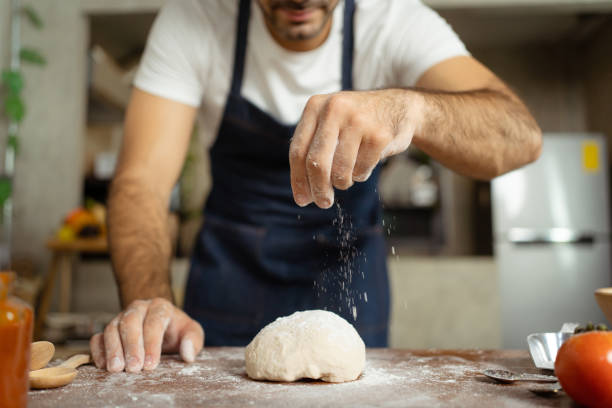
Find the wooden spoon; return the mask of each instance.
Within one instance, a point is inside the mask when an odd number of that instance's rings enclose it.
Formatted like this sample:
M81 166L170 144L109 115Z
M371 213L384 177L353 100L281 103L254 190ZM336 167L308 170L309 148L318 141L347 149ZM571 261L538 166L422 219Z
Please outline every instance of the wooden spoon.
M31 343L31 353L30 370L37 370L45 367L48 363L53 357L55 352L55 348L53 344L47 341L39 341Z
M29 377L31 388L39 389L46 388L56 388L67 384L73 381L77 374L76 368L81 365L91 362L90 354L77 354L64 362L57 366L31 371Z

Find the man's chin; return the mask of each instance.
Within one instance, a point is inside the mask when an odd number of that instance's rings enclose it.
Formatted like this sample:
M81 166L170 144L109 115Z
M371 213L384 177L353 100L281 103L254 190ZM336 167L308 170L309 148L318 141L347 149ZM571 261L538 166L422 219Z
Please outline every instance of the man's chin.
M321 33L322 29L319 25L312 23L305 23L307 24L302 24L291 27L286 28L282 36L288 41L302 41L309 40L314 38Z
M292 42L306 41L315 38L317 33L315 32L305 32L299 31L301 32L296 32L286 33L285 38L285 40Z

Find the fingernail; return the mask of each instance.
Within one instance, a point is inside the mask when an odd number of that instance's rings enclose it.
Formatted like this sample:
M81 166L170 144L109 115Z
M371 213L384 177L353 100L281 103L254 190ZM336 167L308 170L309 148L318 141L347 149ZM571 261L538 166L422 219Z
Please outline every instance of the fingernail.
M321 203L323 208L329 208L333 205L334 201L334 195L333 191L329 192L328 192L325 197L322 198L322 202Z
M355 175L352 179L358 182L363 182L367 180L370 176L371 174L371 170L370 172L360 175Z
M351 179L347 179L347 177L341 176L335 176L333 182L334 180L334 186L341 189L347 189L351 187L354 183L352 177Z
M100 358L94 358L94 363L96 367L97 368L99 369L104 367L104 360Z
M311 202L306 196L302 195L296 195L295 198L296 204L301 207L303 207L307 206Z
M180 353L184 360L189 363L193 362L195 359L195 352L193 344L191 340L190 339L186 339L181 342L180 351Z
M96 368L100 368L104 365L102 363L103 359L101 357L100 353L92 349L91 354L93 362L96 367Z
M108 370L111 371L120 371L121 369L121 362L119 358L117 357L113 357L109 363Z
M126 371L133 372L139 371L139 359L131 356L127 358L126 365Z
M96 368L101 369L102 369L105 367L106 363L105 358L99 355L94 358L94 362L96 366Z
M144 368L146 370L151 370L155 368L156 367L155 360L153 357L153 356L148 355L145 357Z

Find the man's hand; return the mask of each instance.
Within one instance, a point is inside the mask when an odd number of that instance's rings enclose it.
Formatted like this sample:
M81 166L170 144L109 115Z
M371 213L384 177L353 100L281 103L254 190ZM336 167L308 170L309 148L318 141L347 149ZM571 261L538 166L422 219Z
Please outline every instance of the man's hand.
M390 89L364 92L341 92L328 95L318 95L311 97L306 106L291 143L290 152L291 183L295 201L299 206L305 206L314 201L320 208L328 208L334 203L334 192L333 187L344 190L350 187L354 181L361 182L366 181L375 167L382 158L407 150L423 116L424 102L423 98L419 93L405 90Z
M185 361L192 361L203 346L204 333L200 325L170 303L172 296L169 273L172 248L168 227L168 204L172 189L178 179L192 132L196 108L154 95L134 88L126 116L125 132L118 162L109 197L108 229L112 263L124 312L118 315L106 328L103 334L95 334L89 343L95 364L112 372L150 370L158 365L161 352L179 352Z
M129 372L138 372L142 370L153 370L159 363L161 353L174 353L179 352L182 359L186 362L192 362L203 347L204 341L204 332L200 324L193 320L189 316L166 299L156 298L151 300L136 300L129 305L126 310L114 318L106 327L103 333L99 333L93 336L90 341L90 348L95 365L99 368L105 368L111 372L119 372L125 370Z
M478 179L488 180L533 161L539 156L541 147L541 131L522 101L494 74L472 57L462 56L442 61L425 72L417 82L416 88L379 90L367 92L345 92L314 96L308 101L291 143L289 154L293 195L297 205L305 206L314 201L320 208L329 208L334 202L334 188L347 189L356 181L365 181L381 159L406 150L411 143L445 166L461 174Z

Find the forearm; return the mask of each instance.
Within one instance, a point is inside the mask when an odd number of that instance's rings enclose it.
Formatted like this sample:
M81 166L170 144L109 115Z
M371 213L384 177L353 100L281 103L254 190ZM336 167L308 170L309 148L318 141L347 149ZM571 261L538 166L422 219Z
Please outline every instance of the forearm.
M533 161L539 156L541 142L541 131L523 103L509 91L490 90L485 89L463 92L438 92L426 90L415 90L423 99L422 119L414 134L413 144L447 167L468 176L481 179L489 179Z
M136 178L127 176L118 176L112 185L109 201L109 238L114 274L119 287L121 301L124 308L134 300L160 297L172 300L169 271L171 252L171 245L168 230L168 214L166 202L153 189L147 188L146 184Z
M312 96L307 103L290 144L289 155L291 174L291 184L295 202L302 207L312 202L321 208L328 208L334 203L334 189L346 190L355 182L365 182L381 159L404 152L412 143L450 169L475 178L489 179L535 160L539 156L541 145L541 132L525 106L494 74L471 57L463 56L445 60L428 69L417 81L418 88L342 92Z

